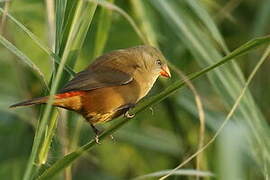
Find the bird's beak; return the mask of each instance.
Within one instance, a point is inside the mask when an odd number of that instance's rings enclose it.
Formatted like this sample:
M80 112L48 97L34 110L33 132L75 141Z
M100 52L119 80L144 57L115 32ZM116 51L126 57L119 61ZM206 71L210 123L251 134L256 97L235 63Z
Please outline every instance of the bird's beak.
M169 69L167 65L163 65L161 68L162 71L160 73L161 76L168 78L172 77L171 76Z

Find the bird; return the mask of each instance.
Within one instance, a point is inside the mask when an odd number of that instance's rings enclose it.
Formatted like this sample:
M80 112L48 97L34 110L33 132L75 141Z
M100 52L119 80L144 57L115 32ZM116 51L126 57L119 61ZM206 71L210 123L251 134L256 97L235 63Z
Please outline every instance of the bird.
M95 126L96 124L106 122L122 115L126 116L127 118L131 118L135 115L129 114L129 110L135 106L142 98L146 96L153 86L155 82L160 75L167 78L171 77L166 58L164 56L161 51L154 47L147 45L142 45L124 49L120 49L109 52L95 59L94 62L81 72L79 72L58 91L53 97L53 101L52 105L58 107L77 112L82 115L91 126L95 134L95 139L98 144L99 142L98 136L100 132ZM11 105L10 108L41 104L46 104L50 97L48 96L31 99Z

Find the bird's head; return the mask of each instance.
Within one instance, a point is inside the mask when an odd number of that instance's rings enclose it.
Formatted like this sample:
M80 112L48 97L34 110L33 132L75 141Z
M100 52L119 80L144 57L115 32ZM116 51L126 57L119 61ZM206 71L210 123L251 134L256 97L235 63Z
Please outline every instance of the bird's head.
M143 56L142 61L142 62L147 69L158 76L160 75L164 77L169 78L171 77L170 71L166 62L166 60L161 51L151 46L145 45L143 46L139 46L137 47L140 52L141 50L141 55Z

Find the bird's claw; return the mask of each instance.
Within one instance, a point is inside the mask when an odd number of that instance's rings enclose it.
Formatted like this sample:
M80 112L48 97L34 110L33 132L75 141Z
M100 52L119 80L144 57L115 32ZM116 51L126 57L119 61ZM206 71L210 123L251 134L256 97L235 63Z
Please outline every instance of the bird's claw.
M97 144L101 144L99 140L99 136L97 135L95 135L95 141Z
M127 111L125 114L125 117L131 119L129 118L133 118L135 115L136 114L131 114Z
M113 140L115 140L113 136L114 135L110 135L111 140L115 141Z
M150 109L152 115L154 115L154 111L152 107L148 108Z

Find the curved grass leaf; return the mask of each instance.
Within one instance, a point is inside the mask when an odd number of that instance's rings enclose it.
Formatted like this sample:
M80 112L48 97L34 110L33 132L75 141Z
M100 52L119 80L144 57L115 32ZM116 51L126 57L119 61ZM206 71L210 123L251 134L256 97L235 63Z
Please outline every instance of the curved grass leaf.
M38 171L40 165L47 161L47 156L51 142L53 137L55 124L57 119L55 118L49 119L51 113L53 96L56 92L59 85L63 79L68 77L66 75L62 76L66 62L70 62L74 64L86 36L86 34L91 23L97 4L96 3L91 4L83 0L80 0L76 7L75 14L74 14L65 46L61 59L61 61L58 67L51 87L50 96L44 111L40 120L39 126L36 131L32 149L31 153L23 179L26 180L34 178L34 172ZM53 131L50 131L50 134L45 134L46 129L52 129ZM40 151L43 154L39 154Z
M133 19L131 18L129 14L122 9L115 5L109 2L102 0L98 1L94 0L85 0L93 3L97 2L98 4L99 5L103 7L114 11L118 13L124 17L130 24L136 33L139 37L144 43L144 44L148 44L147 38L146 40L145 37L138 27L137 26Z
M27 28L15 18L10 14L7 12L6 11L6 16L13 22L24 32L30 37L33 41L34 42L45 52L54 59L57 64L61 63L60 62L60 57L59 57L48 47L34 34ZM76 73L67 65L65 65L64 70L72 76L74 76ZM3 13L4 13L4 11L0 6L0 12Z
M66 46L57 73L55 77L55 82L52 86L51 94L55 94L57 87L61 81L62 78L61 75L63 71L64 65L66 62L71 61L75 62L78 55L79 49L81 49L82 45L84 41L95 11L97 5L93 4L89 5L89 3L82 1L80 1L77 6L74 17L73 22L71 26L70 34L68 37ZM39 163L43 163L46 162L49 149L53 136L57 119L55 118L51 118L51 121L49 121L48 129L52 129L51 130L44 139L43 144L40 149L39 158Z
M145 38L149 44L150 45L157 47L158 47L158 43L156 35L157 35L157 33L153 27L153 19L151 19L151 15L148 10L146 4L141 0L131 0L132 7L135 15L140 25L142 32L144 32L145 36Z
M104 8L106 7L101 7L100 13L98 19L100 19L98 22L97 32L96 35L95 40L94 53L93 57L95 58L101 55L103 51L107 41L110 28L112 21L112 10L108 9ZM107 0L108 2L113 4L114 2L114 0Z
M270 42L270 36L265 36L267 37L258 38L250 41L238 48L228 55L223 58L218 62L213 65L206 68L196 73L189 75L189 80L194 80L214 69L233 59L233 58L241 56L256 48L261 45L266 44ZM91 139L91 141L77 149L77 150L65 156L61 159L57 161L40 175L37 179L48 179L54 176L67 167L85 152L95 145L96 145L95 141ZM133 113L138 113L157 103L161 101L169 96L177 90L185 85L185 81L176 81L167 88L160 93L154 96L147 99L140 103L133 109ZM118 118L118 121L100 135L100 140L102 140L107 136L111 134L125 124L131 120L121 117L123 118Z
M228 49L221 34L220 33L216 25L211 17L205 9L206 8L203 8L200 2L201 1L193 0L185 0L185 1L193 10L197 15L197 16L205 25L211 33L211 34L214 38L219 44L223 49L226 52L228 52Z
M21 59L23 63L27 65L33 72L38 75L39 79L40 79L43 86L48 90L49 90L48 87L44 74L42 72L27 56L18 49L11 43L1 35L0 36L0 43L2 44L8 49L12 52L19 58Z
M172 175L179 176L194 176L198 177L196 176L203 177L213 177L214 175L213 173L205 171L201 171L192 169L183 169L175 171ZM144 179L155 178L163 176L169 173L172 170L163 170L161 171L160 171L148 174L141 176L138 177L133 179L134 180L139 180Z

